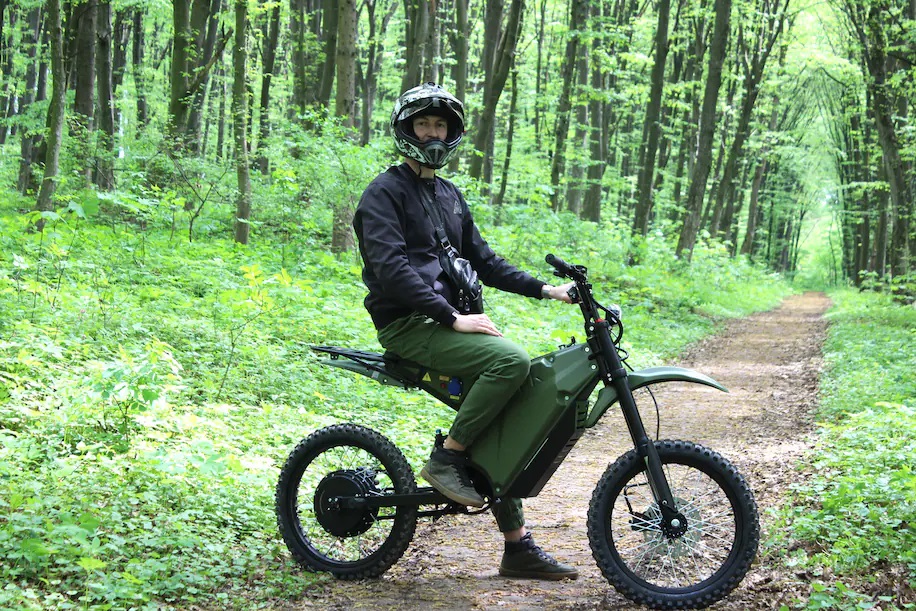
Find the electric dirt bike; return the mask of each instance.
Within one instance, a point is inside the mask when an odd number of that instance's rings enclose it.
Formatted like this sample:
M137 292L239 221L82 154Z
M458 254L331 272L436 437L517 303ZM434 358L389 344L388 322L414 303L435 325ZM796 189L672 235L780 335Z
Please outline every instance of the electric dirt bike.
M532 360L529 377L486 433L469 447L471 479L491 505L504 497L536 497L584 432L595 425L612 405L618 404L635 446L612 463L600 478L590 500L586 526L591 550L605 578L623 595L637 603L657 608L702 608L722 599L737 586L755 559L759 538L758 513L752 492L733 464L714 451L688 441L652 441L648 436L632 391L663 382L691 382L725 390L717 381L695 371L674 367L655 367L629 372L624 367L625 352L619 346L623 331L619 310L598 304L584 268L547 255L557 276L575 281L569 295L579 304L585 323L586 342L572 343ZM471 512L429 487L418 487L413 471L401 451L384 436L359 424L332 425L314 432L297 445L283 467L276 489L276 510L280 531L294 558L311 570L329 572L341 579L379 577L401 557L413 537L418 518ZM367 376L383 384L424 390L457 411L472 383L394 356L327 346L312 346L329 357L322 362Z

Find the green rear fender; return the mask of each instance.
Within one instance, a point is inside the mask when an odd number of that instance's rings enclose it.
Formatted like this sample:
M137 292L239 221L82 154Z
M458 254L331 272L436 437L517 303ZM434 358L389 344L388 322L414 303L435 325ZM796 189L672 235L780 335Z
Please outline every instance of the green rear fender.
M630 389L635 390L649 385L667 382L687 382L700 384L728 392L726 388L708 376L692 370L684 368L663 366L644 369L629 373L627 378ZM607 410L611 406L618 400L617 392L612 386L602 388L599 392L595 403L587 418L585 426L589 428L594 426Z

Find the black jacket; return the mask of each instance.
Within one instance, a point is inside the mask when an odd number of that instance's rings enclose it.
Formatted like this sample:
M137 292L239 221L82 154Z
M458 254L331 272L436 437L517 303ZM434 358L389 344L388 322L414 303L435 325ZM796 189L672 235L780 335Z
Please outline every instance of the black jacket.
M470 211L458 189L450 182L440 177L433 179L420 179L407 163L392 167L372 181L364 192L356 210L353 223L364 264L362 278L369 291L364 303L377 329L381 329L399 318L418 312L446 326L452 326L456 309L449 301L451 297L440 277L442 273L438 256L440 246L434 232L434 227L421 202L419 188L435 189L434 205L439 205L449 239L463 257L469 260L482 283L498 289L535 298L541 298L541 290L545 283L514 267L495 254L478 232Z

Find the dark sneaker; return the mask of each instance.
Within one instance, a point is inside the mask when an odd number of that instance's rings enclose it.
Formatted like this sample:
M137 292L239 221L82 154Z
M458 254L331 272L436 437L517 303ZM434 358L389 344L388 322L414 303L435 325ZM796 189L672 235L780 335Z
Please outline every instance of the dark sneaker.
M519 542L506 542L504 552L499 570L499 574L506 577L539 579L548 580L577 579L579 573L574 567L560 563L540 548L533 540L531 533L527 533Z
M437 448L432 453L430 459L420 472L420 476L430 483L436 490L451 500L460 504L479 508L484 506L486 500L476 491L471 482L466 468L467 458L467 452Z

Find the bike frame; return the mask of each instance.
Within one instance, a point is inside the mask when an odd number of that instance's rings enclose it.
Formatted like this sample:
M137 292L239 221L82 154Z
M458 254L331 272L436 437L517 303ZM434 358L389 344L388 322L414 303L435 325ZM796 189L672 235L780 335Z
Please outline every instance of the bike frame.
M529 376L486 432L468 448L473 479L482 492L494 499L505 497L536 497L586 429L594 426L612 405L618 403L637 452L647 466L648 477L666 532L678 532L687 525L683 515L679 514L654 445L648 435L634 400L633 391L652 384L677 381L696 383L728 391L710 377L688 369L673 367L654 367L627 373L610 332L621 321L595 301L585 267L570 265L548 254L547 261L556 268L556 275L575 281L575 294L585 322L586 343L571 344L532 360ZM325 363L365 375L381 383L408 388L420 388L457 411L473 384L397 357L328 346L312 346L314 350L330 354ZM448 501L432 488L422 488L413 494L380 496L369 499L342 500L343 504L382 506L440 504ZM599 385L604 385L590 409L590 397ZM447 509L424 514L439 515L456 511ZM601 316L603 310L611 320Z

